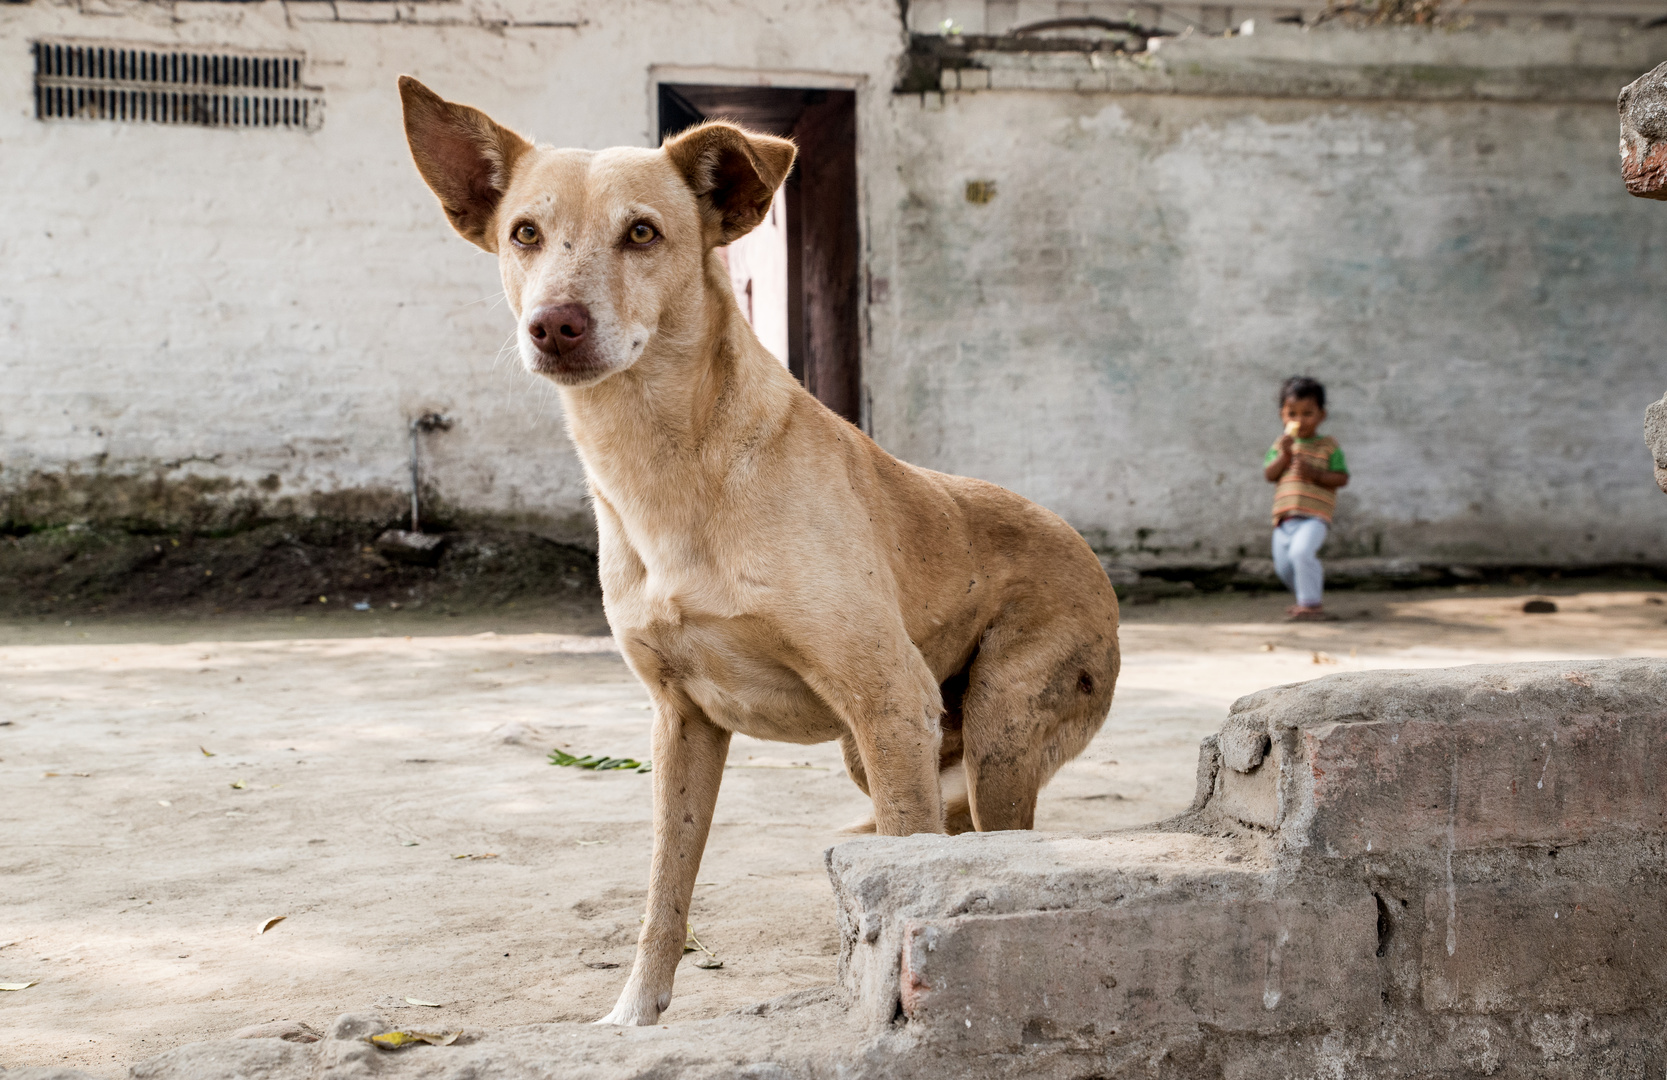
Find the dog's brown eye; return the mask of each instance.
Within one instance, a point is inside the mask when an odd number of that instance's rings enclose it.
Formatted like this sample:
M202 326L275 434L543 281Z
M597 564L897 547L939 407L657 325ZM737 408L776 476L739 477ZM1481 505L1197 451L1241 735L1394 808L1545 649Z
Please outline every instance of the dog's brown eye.
M514 235L516 242L524 246L531 246L537 244L539 240L538 230L530 224L523 223L516 228Z
M631 243L638 245L645 245L657 238L658 234L653 227L645 223L637 223L629 229L628 237Z

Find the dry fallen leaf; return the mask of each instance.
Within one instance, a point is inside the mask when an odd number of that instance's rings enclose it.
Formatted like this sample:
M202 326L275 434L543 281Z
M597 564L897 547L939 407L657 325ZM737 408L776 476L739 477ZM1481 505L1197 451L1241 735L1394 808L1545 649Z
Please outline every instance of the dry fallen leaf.
M216 756L214 752L208 751L204 746L199 746L199 749L203 756L208 757Z
M19 991L37 984L33 981L18 983L0 983L0 991Z
M276 924L285 920L288 916L277 916L268 919L261 925L259 933L264 934Z
M242 780L238 780L231 782L230 787L234 789L242 790L246 788L246 783Z
M1572 684L1587 688L1591 688L1591 682L1586 673L1578 671L1570 671L1563 675L1564 680Z
M51 778L60 776L60 773L53 771L49 771L47 772L43 772L43 778Z
M367 1037L367 1041L383 1049L396 1049L416 1041L409 1033L401 1031L394 1031Z
M462 1032L433 1033L399 1030L368 1037L367 1041L383 1049L397 1049L417 1043L441 1046L452 1045Z
M722 969L724 965L722 961L712 956L700 956L693 964L698 968L709 970L715 970Z
M474 860L487 859L492 859L500 856L496 853L489 853L478 854L468 853L453 855L452 859L470 859Z
M715 958L716 954L700 942L693 929L692 923L686 923L686 940L684 944L684 952L699 951L705 953L708 957Z
M439 1008L442 1007L441 1003L427 1001L408 996L404 999L406 1003L416 1006Z

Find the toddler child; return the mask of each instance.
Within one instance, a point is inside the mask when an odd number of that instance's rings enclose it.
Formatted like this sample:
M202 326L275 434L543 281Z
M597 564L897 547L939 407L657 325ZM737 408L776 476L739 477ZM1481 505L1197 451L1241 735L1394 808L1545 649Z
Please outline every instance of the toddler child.
M1335 505L1335 491L1348 483L1349 475L1343 453L1334 438L1317 436L1317 429L1326 417L1326 389L1320 382L1305 376L1292 376L1280 388L1279 405L1286 432L1269 449L1264 460L1264 478L1277 485L1274 499L1272 553L1277 576L1295 595L1297 602L1286 611L1291 620L1323 620L1323 569L1317 555L1326 538Z

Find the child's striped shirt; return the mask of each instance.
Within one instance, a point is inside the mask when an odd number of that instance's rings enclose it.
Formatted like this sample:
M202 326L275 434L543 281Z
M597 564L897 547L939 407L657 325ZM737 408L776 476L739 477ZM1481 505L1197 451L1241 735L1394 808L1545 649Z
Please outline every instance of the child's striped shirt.
M1337 497L1334 490L1301 479L1296 472L1297 461L1305 461L1319 469L1344 473L1348 471L1343 453L1335 440L1328 436L1294 440L1292 461L1277 483L1272 517L1275 526L1289 516L1305 516L1318 518L1330 524ZM1264 468L1276 460L1280 453L1277 441L1269 450L1264 459Z

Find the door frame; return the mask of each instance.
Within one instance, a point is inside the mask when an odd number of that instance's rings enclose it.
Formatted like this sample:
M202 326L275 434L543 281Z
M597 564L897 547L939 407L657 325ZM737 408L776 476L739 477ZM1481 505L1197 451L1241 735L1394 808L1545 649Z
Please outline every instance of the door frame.
M846 323L851 338L846 353L857 370L839 378L840 388L818 388L816 372L795 371L811 390L867 433L870 425L869 395L866 377L869 333L865 287L867 238L862 162L862 118L869 80L867 76L793 70L768 70L714 66L651 65L646 73L647 129L650 146L659 146L661 84L674 84L790 90L830 90L851 92L853 104L851 143L854 174L851 178L854 204L851 238L854 244L850 291L851 314ZM790 266L790 321L799 323L792 336L801 346L799 367L812 350L804 328L802 267L794 263ZM790 230L799 215L789 197ZM795 307L801 318L791 320Z

